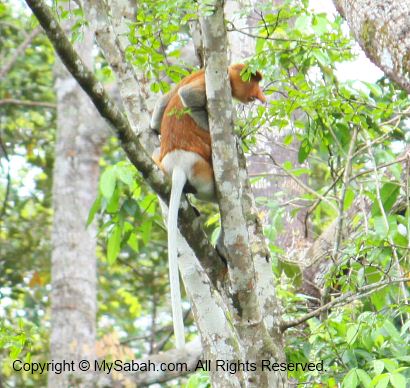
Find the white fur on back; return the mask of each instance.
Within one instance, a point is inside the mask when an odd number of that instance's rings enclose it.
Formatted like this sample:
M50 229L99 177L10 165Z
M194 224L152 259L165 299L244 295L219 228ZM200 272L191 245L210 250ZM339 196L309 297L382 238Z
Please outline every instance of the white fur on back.
M172 176L172 172L175 166L180 167L185 172L188 182L197 190L196 197L206 201L215 201L215 189L213 180L205 180L192 174L193 166L199 161L205 161L202 157L196 153L183 150L175 150L170 152L162 159L161 164L165 172L170 176Z
M196 153L188 151L182 150L175 150L166 154L166 155L161 162L162 166L167 174L172 175L172 172L175 166L178 166L183 169L185 173L189 180L191 176L191 172L193 167L196 162L203 160L201 156Z

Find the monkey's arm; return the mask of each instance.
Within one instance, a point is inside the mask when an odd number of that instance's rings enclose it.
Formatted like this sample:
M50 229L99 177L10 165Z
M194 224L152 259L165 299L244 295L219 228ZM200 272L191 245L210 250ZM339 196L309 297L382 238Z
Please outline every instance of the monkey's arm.
M166 108L172 96L172 92L169 92L161 97L156 104L152 115L150 123L150 127L156 131L158 134L160 131L160 129L163 116Z
M205 85L198 83L192 83L181 87L178 91L181 101L184 107L190 109L189 114L195 122L200 128L209 132L208 113L206 109L206 100Z

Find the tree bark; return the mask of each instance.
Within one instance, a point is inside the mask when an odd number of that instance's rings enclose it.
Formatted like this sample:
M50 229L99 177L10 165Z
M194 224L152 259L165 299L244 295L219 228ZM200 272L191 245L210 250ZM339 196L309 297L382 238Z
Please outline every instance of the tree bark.
M369 58L373 62L392 80L408 92L410 92L410 31L409 27L410 11L410 3L407 1L395 0L334 0L334 3L339 13L346 19L353 34L356 40Z
M212 146L212 155L217 194L221 216L223 253L227 261L229 282L227 304L232 317L233 324L238 334L243 360L257 363L261 360L284 360L283 347L275 343L282 336L277 329L277 336L272 338L268 330L265 315L277 313L277 309L268 313L264 308L265 302L256 283L257 276L255 269L262 269L256 265L261 253L260 249L253 249L250 243L264 241L256 238L261 231L257 226L257 220L252 211L252 195L247 186L247 176L244 160L238 158L241 148L233 134L232 96L227 73L227 40L224 19L224 1L217 0L208 5L209 9L200 18L204 47L206 88ZM251 387L279 387L287 385L285 375L256 368L256 371L247 371L244 375L244 385ZM273 286L268 288L275 301ZM274 325L275 319L271 319L271 324ZM273 277L269 281L272 286ZM268 261L265 255L264 261Z
M97 194L99 171L99 159L106 131L106 125L98 114L87 96L58 60L55 67L55 85L57 96L57 137L55 151L55 162L53 176L53 204L54 214L52 240L53 247L52 254L50 358L55 361L73 361L77 364L81 359L95 360L97 270L96 265L96 229L94 225L86 226L89 210ZM65 373L57 374L50 372L48 376L48 386L53 388L64 387L71 385L91 387L93 377L91 373ZM91 65L92 35L89 31L78 49L84 59Z

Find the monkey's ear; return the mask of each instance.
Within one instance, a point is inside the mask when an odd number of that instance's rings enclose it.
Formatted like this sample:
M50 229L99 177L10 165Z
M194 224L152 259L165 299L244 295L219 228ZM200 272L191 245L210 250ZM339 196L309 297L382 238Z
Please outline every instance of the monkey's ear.
M262 74L258 71L257 70L254 74L253 72L251 77L253 81L254 80L258 82L259 82L263 79Z

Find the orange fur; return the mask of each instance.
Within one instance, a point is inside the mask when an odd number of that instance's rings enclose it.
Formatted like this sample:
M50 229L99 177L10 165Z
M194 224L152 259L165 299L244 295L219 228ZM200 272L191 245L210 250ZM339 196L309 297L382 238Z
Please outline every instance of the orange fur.
M202 104L202 92L205 92L205 73L203 69L183 79L171 92L168 103L163 113L160 129L161 135L160 151L154 153L153 158L163 171L172 177L172 186L169 204L168 221L168 248L171 294L171 301L176 342L177 348L182 348L185 344L178 270L178 255L176 242L178 225L178 211L182 192L187 183L193 190L198 198L210 201L215 201L215 192L214 177L212 165L211 140L210 133L198 126L183 106L178 90L185 85L191 85L190 91L195 90L197 96L199 89L200 105ZM259 82L263 76L258 72L251 76L249 81L243 81L240 74L245 65L234 65L229 67L229 76L233 97L244 103L258 99L265 103L265 98L259 86Z
M201 129L187 113L181 113L184 109L178 94L175 94L171 99L165 111L161 126L161 148L159 160L162 161L165 155L174 150L182 150L194 152L203 157L207 162L211 164L211 140L209 132Z
M188 113L184 113L184 108L177 92L182 86L192 83L205 89L205 71L202 69L186 77L171 91L172 96L165 110L161 125L161 147L159 161L162 161L166 154L174 150L181 150L190 151L198 154L202 157L212 166L211 147L210 133L200 128L189 115ZM259 72L254 73L247 82L241 79L241 73L245 66L241 64L230 65L228 70L233 97L244 103L250 102L257 99L265 103L266 99L259 85L263 75Z
M196 162L193 167L193 175L199 179L204 181L208 181L212 179L213 179L213 171L210 165L204 161L200 160L201 161Z

